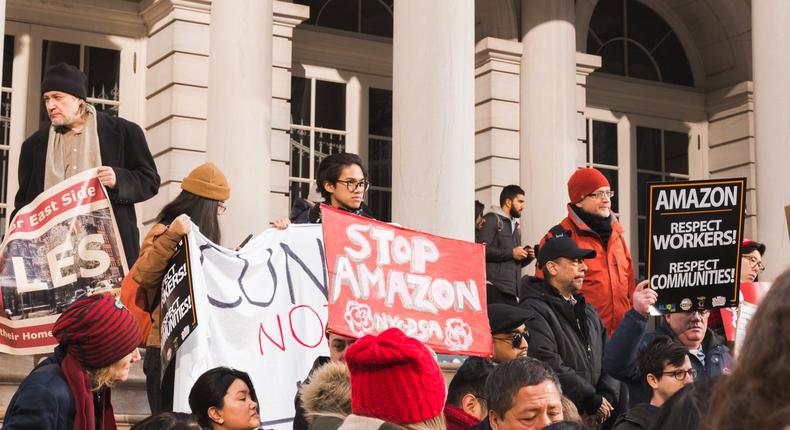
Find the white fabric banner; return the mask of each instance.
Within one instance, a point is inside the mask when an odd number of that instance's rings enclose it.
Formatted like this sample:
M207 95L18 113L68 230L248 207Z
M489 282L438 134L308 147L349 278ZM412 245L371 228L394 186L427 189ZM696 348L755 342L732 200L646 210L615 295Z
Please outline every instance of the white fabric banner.
M297 389L297 383L306 377L315 359L320 355L329 355L324 333L327 317L327 274L325 269L321 225L293 225L283 231L271 229L254 238L239 252L220 247L210 242L194 227L188 238L197 322L197 326L176 352L174 407L176 411L189 412L188 394L196 379L207 370L219 366L226 366L249 372L259 398L262 429L291 429L294 412L293 400Z

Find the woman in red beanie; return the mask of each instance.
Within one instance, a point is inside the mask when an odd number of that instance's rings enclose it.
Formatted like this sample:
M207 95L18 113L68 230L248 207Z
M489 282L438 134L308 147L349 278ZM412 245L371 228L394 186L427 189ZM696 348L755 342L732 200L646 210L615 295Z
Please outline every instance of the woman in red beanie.
M190 221L198 226L202 234L214 243L219 243L221 238L218 216L225 211L224 203L230 196L230 189L225 175L212 163L204 163L191 171L181 182L182 191L176 198L165 206L160 213L158 222L152 227L142 244L139 258L130 271L130 275L147 293L147 303L154 308L151 313L153 322L146 344L146 350L144 360L144 370L146 377L147 394L150 410L154 414L164 411L172 411L172 375L166 374L165 378L161 378L159 311L159 298L161 283L169 261L175 253L177 245L191 230Z
M69 306L57 320L52 329L52 333L59 343L53 355L42 362L23 380L8 406L4 421L4 429L71 430L115 430L116 426L111 400L111 388L115 383L124 381L128 378L131 365L141 359L137 347L143 337L133 315L112 295L104 294L79 299Z
M348 348L345 357L351 376L352 414L347 417L338 430L371 429L390 429L402 427L413 430L446 430L446 425L443 412L446 395L444 378L433 353L419 341L406 335L398 328L389 328L377 336L367 335L357 341Z

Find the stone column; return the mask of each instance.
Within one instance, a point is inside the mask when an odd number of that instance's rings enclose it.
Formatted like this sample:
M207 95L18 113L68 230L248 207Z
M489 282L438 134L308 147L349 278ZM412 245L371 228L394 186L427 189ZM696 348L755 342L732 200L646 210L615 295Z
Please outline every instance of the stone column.
M787 43L790 33L787 23L790 19L790 2L775 0L753 0L752 5L752 23L755 131L756 165L757 232L755 239L766 244L767 252L763 259L767 268L760 280L771 280L788 268L790 260L790 244L788 240L788 229L783 208L790 203L790 122L786 119L790 108L790 77L787 73L790 68L790 59L787 55Z
M464 240L473 240L474 162L474 0L399 0L394 12L393 71L393 221L406 227Z
M566 215L567 191L567 180L578 165L577 134L575 16L574 0L522 0L523 53L521 61L520 114L520 185L526 190L526 208L521 220L523 243L535 243L554 225Z
M235 247L250 233L259 233L269 227L270 175L272 104L272 0L238 0L234 1L213 1L211 5L207 148L206 159L214 163L227 175L231 190L228 210L221 220L224 246Z

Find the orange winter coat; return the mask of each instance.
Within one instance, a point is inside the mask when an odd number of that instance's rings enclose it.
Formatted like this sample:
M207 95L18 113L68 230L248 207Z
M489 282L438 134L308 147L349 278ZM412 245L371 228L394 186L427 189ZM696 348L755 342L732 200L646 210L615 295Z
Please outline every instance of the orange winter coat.
M592 249L596 251L596 258L584 260L588 267L582 288L586 301L595 307L607 328L610 337L622 320L625 314L632 306L631 298L635 287L634 271L631 258L621 226L615 216L611 216L612 230L606 251L602 245L600 236L584 223L568 205L568 217L561 221L560 225L565 231L570 232L570 236L580 248ZM550 231L541 239L540 246L553 235ZM543 277L541 269L536 266L536 277Z

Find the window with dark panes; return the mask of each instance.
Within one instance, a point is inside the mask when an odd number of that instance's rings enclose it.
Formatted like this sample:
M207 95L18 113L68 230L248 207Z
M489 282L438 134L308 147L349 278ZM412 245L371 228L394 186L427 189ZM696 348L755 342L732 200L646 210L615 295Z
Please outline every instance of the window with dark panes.
M602 66L598 71L606 73L687 86L694 86L690 64L680 41L669 25L655 12L638 0L599 0L596 6L590 22L587 41L587 52L602 56Z
M394 0L295 0L294 3L310 6L310 17L303 23L310 25L392 38L393 32L393 8Z
M298 198L316 200L317 196L311 195L315 189L315 173L320 162L328 155L345 151L346 137L346 84L293 76L291 86L290 160L289 194L291 206Z
M637 205L638 237L640 261L638 267L639 278L645 277L645 258L649 244L647 236L647 184L651 182L672 181L684 181L690 179L689 170L689 135L685 133L646 127L636 127L637 177Z
M587 120L587 127L586 151L585 158L587 167L593 167L601 171L608 180L612 189L615 193L611 200L612 208L615 212L618 212L619 202L617 191L618 185L618 172L619 168L618 157L618 151L617 124L602 121L592 120Z
M0 98L0 182L0 216L0 237L5 235L6 218L10 211L10 204L8 200L9 166L10 142L11 114L12 89L14 50L15 37L10 35L4 35L2 74L2 86Z
M384 221L391 221L392 213L391 201L392 195L391 187L392 167L392 91L378 88L369 88L368 159L368 168L371 184L366 201L373 215L378 219Z
M119 116L120 51L116 50L62 42L47 40L43 40L41 75L42 80L46 69L50 66L63 62L79 67L86 75L87 101L93 105L97 111L113 116ZM45 107L42 101L40 111L40 126L45 126L50 123Z

